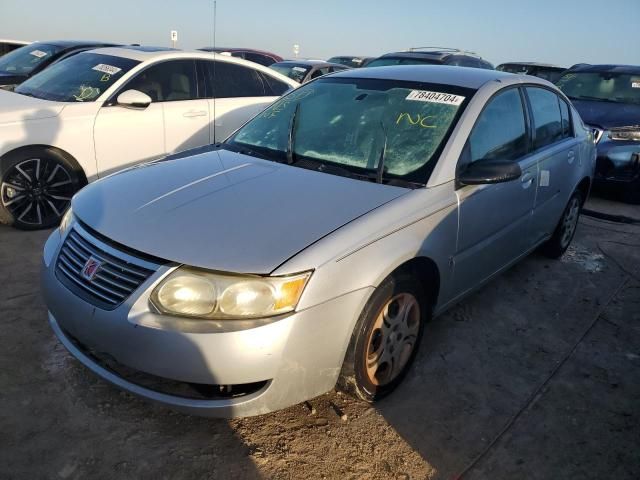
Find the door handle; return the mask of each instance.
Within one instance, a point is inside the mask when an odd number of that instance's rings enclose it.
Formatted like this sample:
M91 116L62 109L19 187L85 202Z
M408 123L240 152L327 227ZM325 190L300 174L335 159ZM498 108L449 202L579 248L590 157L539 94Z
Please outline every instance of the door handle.
M207 112L203 110L191 110L184 113L183 112L183 117L190 118L205 116L207 115Z
M570 150L568 153L567 157L569 165L570 164L572 164L574 160L575 156L575 154L573 150Z
M523 175L522 174L521 180L522 188L526 189L530 187L533 183L534 177L530 172L528 172Z

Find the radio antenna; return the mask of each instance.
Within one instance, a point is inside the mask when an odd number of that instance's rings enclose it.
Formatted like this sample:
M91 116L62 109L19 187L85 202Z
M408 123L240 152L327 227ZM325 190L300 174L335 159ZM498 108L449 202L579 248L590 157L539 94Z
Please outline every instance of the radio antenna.
M213 26L212 31L213 53L214 57L213 68L212 91L213 99L213 124L214 126L212 143L217 143L216 132L216 126L215 128L216 120L216 98L217 94L216 89L216 66L217 62L216 41L216 31L217 9L217 1L213 0Z

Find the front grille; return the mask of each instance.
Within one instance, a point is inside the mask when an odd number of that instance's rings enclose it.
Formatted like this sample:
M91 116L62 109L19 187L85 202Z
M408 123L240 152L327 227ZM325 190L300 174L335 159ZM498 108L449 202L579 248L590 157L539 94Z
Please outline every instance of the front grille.
M118 255L118 251L110 247L111 254L99 247L92 241L90 236L81 235L74 227L68 234L58 256L55 273L58 279L70 290L85 300L100 308L107 310L113 310L123 302L155 271L143 266L128 254ZM90 258L94 259L102 263L91 280L87 279L82 272Z

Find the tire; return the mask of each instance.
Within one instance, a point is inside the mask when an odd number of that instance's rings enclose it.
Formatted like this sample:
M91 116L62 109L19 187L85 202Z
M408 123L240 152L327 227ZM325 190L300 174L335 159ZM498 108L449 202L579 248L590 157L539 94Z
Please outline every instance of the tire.
M59 153L50 149L34 149L12 157L4 158L0 166L0 222L25 230L35 230L55 227L70 204L71 198L85 183L83 173L75 168Z
M423 286L409 273L402 272L389 275L374 292L362 311L353 333L338 382L339 388L360 399L371 403L384 397L393 391L401 382L408 371L416 355L422 335L424 325L431 311L427 301ZM398 317L397 323L389 320Z
M566 206L555 230L551 238L541 246L541 252L546 256L550 258L558 258L563 255L571 243L576 231L580 212L582 205L582 196L579 191L575 191L569 200Z

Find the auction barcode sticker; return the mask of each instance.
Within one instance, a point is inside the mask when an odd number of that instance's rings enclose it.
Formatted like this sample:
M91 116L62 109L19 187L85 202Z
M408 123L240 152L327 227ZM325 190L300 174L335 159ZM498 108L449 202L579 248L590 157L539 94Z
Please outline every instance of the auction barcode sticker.
M44 57L48 55L47 52L46 52L39 50L33 50L35 51L31 51L30 54L38 58L40 58Z
M416 90L412 90L406 98L406 100L427 102L445 104L459 106L464 101L465 97L446 93Z
M109 65L103 64L99 64L95 66L94 65L93 70L94 70L111 75L117 74L117 73L121 71L121 68L116 67Z

